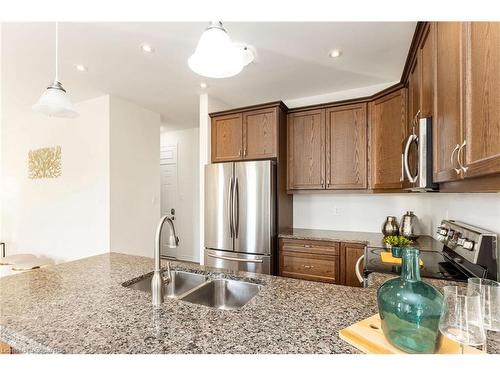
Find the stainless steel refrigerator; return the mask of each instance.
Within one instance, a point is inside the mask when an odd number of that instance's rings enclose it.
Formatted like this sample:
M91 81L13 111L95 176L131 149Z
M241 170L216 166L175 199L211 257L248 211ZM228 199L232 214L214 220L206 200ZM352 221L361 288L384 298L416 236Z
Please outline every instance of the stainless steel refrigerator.
M275 211L276 207L276 170L274 161L261 161L233 162L212 164L205 166L205 252L204 257L205 265L221 268L271 274L273 269L276 237Z

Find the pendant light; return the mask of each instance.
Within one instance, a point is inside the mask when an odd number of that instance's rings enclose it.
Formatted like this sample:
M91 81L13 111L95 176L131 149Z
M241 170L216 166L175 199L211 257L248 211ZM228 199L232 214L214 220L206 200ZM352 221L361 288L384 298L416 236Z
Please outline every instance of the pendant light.
M55 28L55 78L52 84L49 85L45 91L40 97L36 104L32 108L34 111L39 112L51 117L74 118L79 116L79 115L74 108L69 96L58 79L58 24L56 21Z
M194 54L188 60L188 66L196 73L204 77L217 78L224 78L236 75L242 71L247 62L244 58L241 46L233 43L220 21L215 22L211 22L200 38Z

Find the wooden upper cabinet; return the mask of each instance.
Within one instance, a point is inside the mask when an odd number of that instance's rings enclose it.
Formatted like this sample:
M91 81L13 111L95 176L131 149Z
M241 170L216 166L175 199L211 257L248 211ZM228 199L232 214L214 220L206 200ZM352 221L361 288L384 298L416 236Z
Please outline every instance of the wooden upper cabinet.
M326 110L326 189L363 189L367 188L367 107L366 103L352 105L328 108Z
M415 122L418 117L421 117L419 112L420 110L421 79L421 72L420 59L417 53L417 57L410 72L408 82L408 110L407 108L408 118L407 128L405 131L404 138L411 134L415 132L414 127L416 128L416 124Z
M289 114L288 119L288 179L288 189L323 189L325 186L325 151L324 147L325 131L325 109L320 109Z
M453 181L459 179L457 157L458 149L462 141L462 102L463 98L462 87L463 83L462 76L462 24L458 22L438 22L434 24L435 30L436 55L434 97L435 116L433 120L433 149L434 181L439 182Z
M269 103L210 114L212 121L211 140L212 154L212 162L238 161L245 160L272 159L279 159L280 140L283 148L286 138L286 127L285 120L287 108L282 102ZM286 152L282 151L282 157L286 159Z
M500 22L473 22L465 24L464 31L467 54L466 55L466 113L464 138L462 142L459 157L466 169L462 176L466 178L500 173Z
M212 118L211 137L211 153L213 162L237 160L241 159L243 150L242 125L242 114L240 113L220 116Z
M370 140L371 172L371 185L373 189L398 189L402 188L402 148L407 124L406 105L407 98L406 93L406 89L401 89L388 94L370 103Z
M243 113L243 159L264 159L277 157L277 142L278 138L277 115L277 108L268 108Z
M425 32L419 54L420 76L420 117L434 117L434 99L435 55L435 24L430 22Z

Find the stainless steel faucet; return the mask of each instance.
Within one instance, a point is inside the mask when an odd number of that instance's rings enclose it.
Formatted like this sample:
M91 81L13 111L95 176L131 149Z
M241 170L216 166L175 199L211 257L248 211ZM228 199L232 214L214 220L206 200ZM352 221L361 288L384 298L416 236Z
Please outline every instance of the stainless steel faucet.
M161 234L164 223L168 222L170 229L170 233L168 245L169 248L176 248L179 243L179 239L176 235L175 228L173 221L174 218L169 216L163 216L160 220L156 231L155 242L154 267L154 272L151 283L152 301L153 306L157 307L164 301L164 284L169 283L171 279L170 272L170 263L167 263L167 278L164 277L161 272L160 260L161 238Z

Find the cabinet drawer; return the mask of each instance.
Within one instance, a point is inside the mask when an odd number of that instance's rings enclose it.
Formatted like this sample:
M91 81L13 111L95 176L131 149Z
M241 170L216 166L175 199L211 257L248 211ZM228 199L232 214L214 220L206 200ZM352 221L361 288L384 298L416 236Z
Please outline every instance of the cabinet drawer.
M340 252L340 243L332 241L305 240L292 239L281 239L281 245L280 247L282 251L295 252L304 252L309 254L313 254L334 256L338 256Z
M281 251L280 263L281 276L289 277L308 280L332 283L338 283L339 267L339 261L338 256L329 256L310 254L299 252Z

